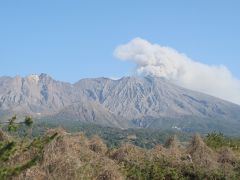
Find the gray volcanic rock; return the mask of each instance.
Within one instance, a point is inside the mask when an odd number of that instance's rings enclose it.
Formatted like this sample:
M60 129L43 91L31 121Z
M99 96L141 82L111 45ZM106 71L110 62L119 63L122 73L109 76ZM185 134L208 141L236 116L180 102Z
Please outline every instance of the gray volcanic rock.
M226 119L230 117L232 119L239 119L240 106L197 92L191 91L172 84L160 78L146 77L128 77L118 80L112 80L104 78L94 79L84 79L75 84L78 90L83 92L84 95L90 100L96 101L103 105L112 112L119 115L124 116L129 119L139 118L149 116L156 118L161 116L166 117L176 118L176 116L191 116L215 118L220 117Z
M46 74L32 75L24 78L18 77L0 77L0 115L2 116L14 113L35 115L39 117L44 117L48 116L55 119L77 120L83 122L95 123L107 126L125 127L175 128L179 130L207 132L212 130L221 131L230 134L237 134L240 127L240 106L217 98L200 93L192 91L176 86L161 78L147 77L125 77L118 80L113 80L105 78L83 79L74 84L66 83L54 80Z
M67 105L70 105L75 98L76 94L73 89L71 84L57 81L53 80L52 78L45 74L41 74L40 76L36 75L31 75L27 77L23 78L18 76L14 77L15 78L5 77L0 79L0 109L3 111L9 111L18 113L41 114L43 115L50 114L57 112L61 109Z
M159 128L175 128L179 130L206 132L215 130L217 131L221 131L227 134L239 134L238 130L240 127L240 106L208 95L188 90L172 84L161 78L147 77L125 77L118 80L112 80L104 78L90 79L83 79L74 85L77 89L83 93L85 97L92 101L98 102L115 114L124 118L132 122L134 126L140 127Z
M97 102L89 101L84 101L80 102L76 102L60 111L60 112L53 116L53 119L57 119L62 120L63 118L67 120L74 121L79 120L84 123L87 123L100 124L104 126L110 126L114 127L125 128L129 127L128 123L125 119L115 115L98 103Z

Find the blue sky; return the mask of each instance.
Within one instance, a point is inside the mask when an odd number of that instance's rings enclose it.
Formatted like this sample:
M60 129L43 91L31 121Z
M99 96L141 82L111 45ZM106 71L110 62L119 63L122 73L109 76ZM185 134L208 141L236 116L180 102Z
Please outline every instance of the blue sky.
M113 77L119 77L132 74L134 69L134 64L130 62L119 61L113 55L114 49L120 44L124 44L136 37L140 37L150 42L172 47L178 51L186 54L194 60L207 64L225 64L237 78L240 78L240 10L240 1L236 0L203 0L199 1L187 0L170 0L166 1L156 0L123 0L119 1L107 0L96 1L88 0L50 0L33 1L31 0L9 0L0 2L0 75L9 75L13 76L17 74L24 76L33 73L47 73L59 80L73 82L85 77L98 77L102 76Z

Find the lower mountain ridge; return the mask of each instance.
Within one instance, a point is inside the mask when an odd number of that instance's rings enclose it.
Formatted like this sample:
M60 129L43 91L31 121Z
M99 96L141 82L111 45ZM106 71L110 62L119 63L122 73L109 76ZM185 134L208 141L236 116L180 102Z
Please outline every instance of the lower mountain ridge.
M0 109L1 121L5 120L11 115L16 114L20 117L27 115L31 115L39 119L59 120L59 122L66 121L75 121L98 124L105 126L109 126L123 128L153 128L166 129L173 128L181 131L185 131L206 133L210 131L220 131L226 134L233 135L239 135L240 121L240 106L208 95L186 89L175 85L162 78L133 76L135 77L124 77L118 80L114 80L106 78L83 79L74 84L57 81L45 74L39 75L32 75L25 77L0 77Z

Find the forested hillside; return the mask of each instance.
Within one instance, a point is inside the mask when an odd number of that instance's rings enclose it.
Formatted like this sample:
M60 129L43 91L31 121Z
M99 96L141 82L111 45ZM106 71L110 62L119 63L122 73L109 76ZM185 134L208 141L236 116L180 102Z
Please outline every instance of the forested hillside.
M157 143L155 147L148 149L139 147L127 142L121 143L118 147L108 146L105 143L99 136L93 135L87 137L82 133L69 133L61 128L49 129L42 135L32 137L32 118L26 117L24 122L20 123L15 122L14 116L4 128L6 131L0 130L0 179L83 179L100 179L104 180L117 179L205 179L240 179L240 140L227 137L219 133L212 133L205 137L195 134L188 143L183 143L179 141L176 135L171 135L164 144Z

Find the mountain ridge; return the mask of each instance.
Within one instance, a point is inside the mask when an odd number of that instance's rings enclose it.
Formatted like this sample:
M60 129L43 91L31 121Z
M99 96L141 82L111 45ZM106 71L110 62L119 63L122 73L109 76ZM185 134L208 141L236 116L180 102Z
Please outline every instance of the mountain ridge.
M102 77L100 78L90 78L82 79L73 84L65 82L57 81L45 74L39 75L32 75L25 77L17 76L13 78L9 77L0 77L0 113L3 118L15 113L21 115L25 115L29 114L38 118L44 118L49 117L58 119L61 118L68 120L93 123L124 128L133 127L167 128L176 127L182 130L196 131L197 130L220 130L229 133L232 128L235 133L240 126L240 106L230 102L201 93L189 90L175 85L162 78L151 77L149 76L144 77L140 76L126 77L116 80Z

